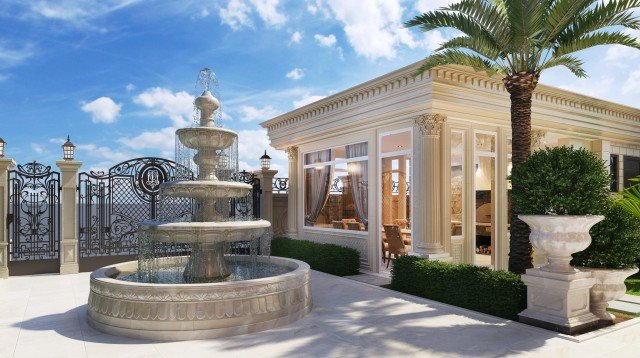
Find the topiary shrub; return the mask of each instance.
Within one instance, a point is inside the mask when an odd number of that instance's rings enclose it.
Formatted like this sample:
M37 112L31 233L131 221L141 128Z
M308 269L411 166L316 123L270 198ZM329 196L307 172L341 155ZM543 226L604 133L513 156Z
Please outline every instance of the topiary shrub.
M519 275L505 271L495 271L487 268L470 265L458 265L436 261L432 261L412 256L403 256L394 260L393 267L391 271L391 289L476 311L508 319L517 320L520 312L526 308L526 288Z
M637 262L640 257L640 221L635 216L624 209L619 203L614 201L608 204L605 213L604 211L605 219L593 227L590 232L592 239L592 243L586 250L573 254L572 265L594 268L623 269L636 267Z
M271 243L271 255L276 256L291 258L303 261L310 265L311 269L339 276L355 275L359 273L360 261L358 252L354 249L332 244L318 243L305 240L293 240L289 238L281 237L273 239Z
M535 151L524 163L514 167L509 178L514 186L511 193L513 210L519 214L540 215L554 214L561 215L581 215L600 214L607 207L610 183L610 178L603 161L594 154L582 148L578 149L564 146Z

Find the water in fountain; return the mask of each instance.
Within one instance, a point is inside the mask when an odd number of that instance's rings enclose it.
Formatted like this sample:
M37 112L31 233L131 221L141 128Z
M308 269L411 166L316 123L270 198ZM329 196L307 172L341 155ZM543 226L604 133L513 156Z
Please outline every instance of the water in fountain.
M288 272L289 268L272 264L267 260L257 260L258 255L269 255L271 232L270 223L252 216L252 186L243 182L244 173L238 171L237 133L220 127L219 101L209 90L217 91L217 82L212 71L205 68L200 72L196 87L204 90L194 103L200 118L197 126L181 129L176 132L176 161L181 173L194 172L194 180L181 180L161 184L160 220L142 223L138 238L139 244L138 272L119 274L118 279L135 282L152 283L196 283L245 280L273 276ZM171 211L186 200L190 200L193 208L191 215Z

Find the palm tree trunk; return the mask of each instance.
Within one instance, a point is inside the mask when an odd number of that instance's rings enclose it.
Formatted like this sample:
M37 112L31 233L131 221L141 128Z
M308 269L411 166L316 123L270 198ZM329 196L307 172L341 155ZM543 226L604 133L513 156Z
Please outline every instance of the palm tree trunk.
M523 72L512 76L508 76L503 79L506 89L510 93L511 105L512 151L512 164L514 168L522 163L531 155L531 116L532 96L540 74ZM532 258L532 247L529 240L530 231L527 224L517 218L518 213L511 208L510 213L510 234L509 271L520 274L525 273L526 269L533 267Z

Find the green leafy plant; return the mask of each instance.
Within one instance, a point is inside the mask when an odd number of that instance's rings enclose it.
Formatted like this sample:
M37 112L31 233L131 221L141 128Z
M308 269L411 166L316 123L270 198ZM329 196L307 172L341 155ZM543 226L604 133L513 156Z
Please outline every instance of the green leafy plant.
M532 96L542 72L561 65L578 77L588 77L578 52L595 46L616 44L640 49L640 42L624 29L640 29L640 18L634 10L640 6L640 0L553 0L549 1L529 0L461 0L440 9L417 15L405 24L409 27L417 26L424 32L452 28L463 34L446 41L424 61L418 72L424 72L443 65L462 65L501 77L511 102L512 158L514 170L530 156ZM516 217L524 212L511 210L509 268L511 272L522 273L532 266L532 251L528 236L528 226Z
M640 257L640 220L623 208L618 201L613 201L607 205L607 209L605 212L605 219L601 222L595 225L591 230L592 243L586 250L573 254L572 265L596 268L618 269L631 268L636 267L637 262Z
M458 265L408 256L403 256L394 260L391 276L391 289L476 311L508 319L517 320L519 312L526 308L526 288L519 275L506 271L498 271L472 265Z
M635 216L637 220L640 220L640 183L631 186L625 189L622 193L622 198L618 202L626 211ZM633 178L632 181L635 182L640 182L640 178Z
M610 177L602 161L594 154L582 148L578 149L563 146L536 151L524 162L519 167L514 167L509 178L513 185L512 194L512 209L522 214L534 214L581 215L600 214L605 210L609 201L609 195Z
M309 264L311 269L339 276L355 275L359 273L360 264L359 253L354 249L332 244L318 243L305 240L295 240L283 237L272 239L271 246L271 255L291 258L303 261Z

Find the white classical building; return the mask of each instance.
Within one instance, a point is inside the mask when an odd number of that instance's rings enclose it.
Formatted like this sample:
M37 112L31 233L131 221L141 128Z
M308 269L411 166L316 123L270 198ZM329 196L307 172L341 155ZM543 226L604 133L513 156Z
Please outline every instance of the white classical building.
M286 150L289 156L289 179L287 236L352 247L360 251L363 268L378 272L385 268L382 256L391 236L395 245L398 234L409 251L434 258L506 269L508 257L508 174L510 170L510 99L499 77L492 78L464 67L448 66L415 77L416 63L264 122L273 147ZM629 178L640 174L640 110L540 84L534 94L532 120L534 149L560 145L585 147L598 154L610 168L614 181L613 190L621 190Z

